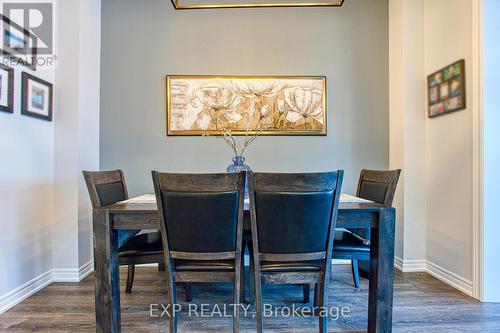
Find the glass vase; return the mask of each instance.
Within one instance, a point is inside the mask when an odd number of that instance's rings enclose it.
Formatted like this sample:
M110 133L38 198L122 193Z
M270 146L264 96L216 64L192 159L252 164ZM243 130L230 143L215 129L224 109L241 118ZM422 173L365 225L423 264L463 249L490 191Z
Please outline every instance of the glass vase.
M226 169L227 173L238 173L242 171L251 171L250 167L246 164L244 164L245 160L244 156L238 155L232 158L233 164L229 165ZM245 185L245 189L244 200L248 202L249 197L248 184L248 177Z
M248 165L244 164L245 160L244 156L238 155L232 158L233 164L229 165L227 168L227 173L238 173L242 171L251 171L250 167Z

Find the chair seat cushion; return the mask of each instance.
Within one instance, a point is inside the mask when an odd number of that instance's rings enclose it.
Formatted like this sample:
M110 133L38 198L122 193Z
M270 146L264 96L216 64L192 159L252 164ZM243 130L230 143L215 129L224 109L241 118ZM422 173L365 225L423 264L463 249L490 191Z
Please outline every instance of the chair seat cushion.
M174 263L175 269L177 271L230 271L235 269L235 260L211 260L207 261L195 260L184 260L176 259Z
M321 269L322 262L320 259L316 261L287 262L263 261L261 263L261 272L289 272L312 271L317 271Z
M345 230L335 230L335 238L333 246L333 251L355 251L370 252L370 246L363 243L363 240L357 237L350 232Z
M149 232L136 235L130 238L124 245L120 247L118 251L120 257L131 256L137 256L159 254L163 253L162 241L160 231L155 231L153 232Z
M118 247L121 248L127 241L140 232L140 230L118 230Z

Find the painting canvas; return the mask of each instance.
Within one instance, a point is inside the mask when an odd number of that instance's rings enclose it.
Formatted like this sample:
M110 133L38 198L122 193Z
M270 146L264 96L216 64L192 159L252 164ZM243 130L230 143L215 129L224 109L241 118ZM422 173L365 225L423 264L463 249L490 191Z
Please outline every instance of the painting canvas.
M450 112L461 110L466 108L465 81L465 60L460 60L428 76L428 100L429 106L428 113L429 117L434 117L446 114Z
M326 77L253 77L221 76L167 76L167 135L196 135L219 134L222 128L230 130L233 135L243 135L259 131L263 135L326 135L327 126L326 121Z
M53 85L50 83L27 73L23 73L22 80L22 101L21 114L49 121L52 121L53 95Z

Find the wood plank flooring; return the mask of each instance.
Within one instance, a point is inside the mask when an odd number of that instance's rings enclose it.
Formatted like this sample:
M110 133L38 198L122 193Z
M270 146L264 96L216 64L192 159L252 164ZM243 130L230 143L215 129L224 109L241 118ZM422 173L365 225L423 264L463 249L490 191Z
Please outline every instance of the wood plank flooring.
M500 332L500 304L482 304L448 286L436 279L424 273L397 273L395 283L393 332L445 333L450 332ZM0 316L0 332L95 332L94 307L93 276L89 276L80 284L62 283L54 283ZM124 294L126 274L125 268L121 268L122 332L167 332L166 318L158 318L150 317L150 304L166 303L164 277L155 267L138 267L132 294ZM357 290L353 287L349 266L334 265L330 294L330 305L338 308L349 307L350 313L344 317L340 316L338 320L330 319L329 332L365 332L367 320L367 281L363 279L361 289ZM179 332L231 332L231 318L213 318L189 317L187 305L184 301L184 290L179 287L178 300L184 306L179 318ZM318 319L313 317L278 318L264 318L264 328L266 332L318 332ZM197 284L192 289L194 304L208 303L208 305L231 303L231 285ZM277 306L301 305L302 289L297 286L265 286L263 293L265 302ZM255 323L252 317L255 310L251 307L247 317L241 319L241 332L255 332Z

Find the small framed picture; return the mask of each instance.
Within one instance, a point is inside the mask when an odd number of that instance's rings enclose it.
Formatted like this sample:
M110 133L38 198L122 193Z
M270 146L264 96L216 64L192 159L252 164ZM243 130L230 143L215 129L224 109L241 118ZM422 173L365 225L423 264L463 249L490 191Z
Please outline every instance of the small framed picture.
M443 73L439 72L430 78L430 83L429 81L430 87L433 87L442 83L442 74Z
M461 103L461 97L459 96L448 99L445 103L445 111L455 110Z
M0 15L0 39L1 45L0 54L3 58L8 60L9 64L13 66L21 65L36 71L37 46L38 44L38 37L30 31L12 21L7 17L1 14Z
M465 61L462 59L428 76L427 82L428 86L428 116L432 118L452 112L465 109L466 105L465 76Z
M13 113L13 96L14 72L13 68L0 64L0 111L11 113Z
M461 95L462 87L462 83L459 79L456 79L452 80L450 85L451 87L451 93L450 93L452 97L456 97Z
M440 85L440 96L441 100L446 100L449 96L449 86L448 82L445 82Z
M21 114L49 121L52 121L53 107L53 84L52 84L25 72L22 72L22 97Z
M431 89L430 87L429 98L430 102L433 103L437 102L439 100L439 96L438 87L432 87Z
M444 113L445 112L444 105L442 102L430 106L430 116L432 117L440 115Z

